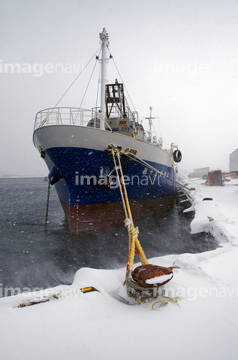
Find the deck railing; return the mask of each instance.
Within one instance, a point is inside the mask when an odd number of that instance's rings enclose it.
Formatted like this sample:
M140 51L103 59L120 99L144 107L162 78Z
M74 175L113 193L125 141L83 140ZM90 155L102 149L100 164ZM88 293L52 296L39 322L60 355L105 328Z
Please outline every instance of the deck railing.
M58 107L54 108L50 108L42 110L37 113L35 118L34 131L39 128L47 126L58 125L67 125L82 126L86 127L100 128L100 119L101 113L99 108L94 108L91 110L79 108L65 107ZM162 148L162 143L161 139L153 138L151 133L144 130L143 127L138 126L138 119L135 125L136 130L135 137L140 140L147 142L152 143ZM112 130L108 123L105 120L105 130L113 131Z
M56 125L70 125L83 126L98 127L99 119L95 118L95 114L92 114L92 110L84 109L80 108L64 107L57 107L55 108L50 108L39 111L36 115L35 119L34 130L45 126ZM108 130L108 125L107 128Z

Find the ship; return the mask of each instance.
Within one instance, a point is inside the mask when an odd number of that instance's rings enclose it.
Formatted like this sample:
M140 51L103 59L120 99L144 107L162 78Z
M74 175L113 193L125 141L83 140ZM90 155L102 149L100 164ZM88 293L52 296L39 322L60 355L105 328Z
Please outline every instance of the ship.
M176 166L182 156L177 146L172 143L169 150L163 149L162 139L153 135L152 128L152 107L148 118L149 130L145 130L137 112L131 110L126 98L124 84L116 79L112 82L108 83L105 77L107 63L112 56L109 53L109 37L105 27L99 35L100 41L100 58L96 56L101 65L100 84L100 107L89 109L70 107L55 107L42 110L36 114L33 135L33 142L49 169L49 182L55 188L69 226L69 231L73 234L78 234L83 231L90 231L122 223L125 219L119 187L120 183L116 175L116 165L113 159L110 149L115 148L120 150L121 164L129 200L134 219L138 219L146 216L153 216L157 213L165 211L174 205Z

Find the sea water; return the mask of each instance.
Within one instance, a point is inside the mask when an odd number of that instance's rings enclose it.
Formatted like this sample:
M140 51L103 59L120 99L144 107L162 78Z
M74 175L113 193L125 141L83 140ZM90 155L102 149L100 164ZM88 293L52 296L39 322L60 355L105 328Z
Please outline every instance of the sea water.
M47 288L62 284L71 284L76 271L83 267L110 269L125 267L128 256L128 237L127 230L123 225L77 235L71 235L54 187L51 187L47 230L45 232L45 220L48 186L48 182L41 178L9 178L0 180L0 297L8 294L4 289L16 289L16 293L25 289ZM167 254L194 253L215 249L217 245L216 241L207 233L190 235L190 223L194 214L190 213L184 214L180 206L175 202L174 208L158 216L135 221L135 226L139 226L139 239L147 258L156 257Z

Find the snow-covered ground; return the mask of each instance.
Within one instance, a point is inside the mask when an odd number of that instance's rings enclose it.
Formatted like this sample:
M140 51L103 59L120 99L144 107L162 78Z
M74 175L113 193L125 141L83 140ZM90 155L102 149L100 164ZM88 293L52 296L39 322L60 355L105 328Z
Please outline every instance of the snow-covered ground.
M175 269L173 279L163 287L163 293L173 299L177 298L178 303L169 301L167 305L161 308L155 300L139 305L129 305L118 300L118 296L125 297L123 285L125 277L125 268L117 270L99 270L83 268L78 271L71 286L60 286L37 293L0 298L0 328L1 360L32 359L36 360L49 359L91 359L115 360L130 359L159 359L206 360L237 359L238 347L237 335L238 331L238 260L238 185L238 180L233 180L222 187L204 186L199 180L191 182L186 179L188 186L197 188L191 194L196 215L191 224L191 232L210 231L217 239L220 245L216 250L199 254L190 254L172 255L148 259L151 264L165 266L178 265L180 269ZM55 294L59 295L57 299L31 306L19 308L19 304L28 300L39 299ZM82 293L79 288L93 286L100 291ZM210 197L214 200L202 200Z

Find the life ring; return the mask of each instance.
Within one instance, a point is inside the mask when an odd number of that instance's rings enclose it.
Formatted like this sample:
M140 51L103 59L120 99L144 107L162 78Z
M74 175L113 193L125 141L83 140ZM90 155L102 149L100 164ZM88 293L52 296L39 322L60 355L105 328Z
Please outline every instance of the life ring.
M181 162L182 158L182 154L180 150L178 150L178 149L174 151L173 154L173 158L176 163L177 163Z

